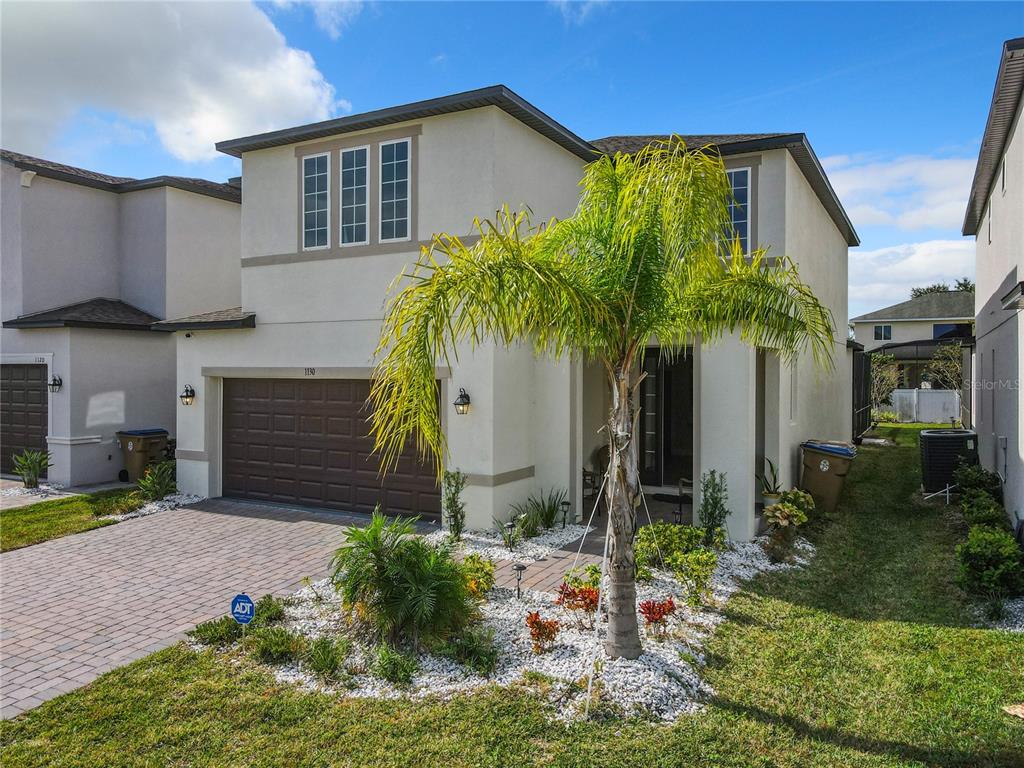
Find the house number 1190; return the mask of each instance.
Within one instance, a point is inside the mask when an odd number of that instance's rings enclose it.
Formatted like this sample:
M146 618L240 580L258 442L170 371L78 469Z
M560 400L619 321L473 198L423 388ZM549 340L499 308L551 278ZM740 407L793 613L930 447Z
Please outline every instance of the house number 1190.
M306 368L305 367L304 372L306 376L315 376L316 374L316 368Z

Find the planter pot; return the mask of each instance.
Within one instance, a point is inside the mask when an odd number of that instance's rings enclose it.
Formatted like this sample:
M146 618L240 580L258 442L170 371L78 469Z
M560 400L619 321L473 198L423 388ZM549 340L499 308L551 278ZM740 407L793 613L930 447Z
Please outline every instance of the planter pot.
M779 502L781 498L782 493L768 493L762 492L762 496L765 507L773 505Z

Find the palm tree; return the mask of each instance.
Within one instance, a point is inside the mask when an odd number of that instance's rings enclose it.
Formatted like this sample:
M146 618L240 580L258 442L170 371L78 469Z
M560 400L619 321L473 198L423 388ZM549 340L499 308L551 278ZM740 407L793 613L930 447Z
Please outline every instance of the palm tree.
M636 399L645 344L655 339L670 358L698 338L707 343L738 328L746 343L773 350L791 360L808 344L820 365L831 365L833 316L801 281L794 265L785 257L767 258L763 250L744 256L737 240L729 242L731 189L720 158L707 148L691 152L677 137L630 155L604 156L585 166L581 199L573 216L532 227L528 212L498 211L494 221L474 221L481 238L470 246L448 234L436 235L431 248L424 249L411 273L400 275L386 313L371 394L371 427L385 472L393 466L410 437L421 453L443 458L446 446L436 407L435 363L457 359L457 344L532 342L537 355L575 355L601 362L612 397L607 424L611 464L606 488L609 546L608 632L605 647L609 657L637 658L641 651L636 611L634 539L641 496L636 435L639 415Z

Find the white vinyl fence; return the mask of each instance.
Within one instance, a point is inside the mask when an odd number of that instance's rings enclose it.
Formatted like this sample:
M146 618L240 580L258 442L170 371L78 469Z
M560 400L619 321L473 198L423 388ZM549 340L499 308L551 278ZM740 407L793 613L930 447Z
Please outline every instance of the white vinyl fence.
M900 423L918 422L931 423L949 423L951 419L960 419L960 393L955 390L921 389L895 389L892 394L893 410L898 414Z

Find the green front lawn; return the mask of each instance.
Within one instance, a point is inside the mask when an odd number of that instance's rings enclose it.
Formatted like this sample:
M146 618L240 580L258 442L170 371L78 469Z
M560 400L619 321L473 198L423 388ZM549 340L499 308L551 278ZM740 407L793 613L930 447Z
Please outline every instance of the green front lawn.
M56 538L112 524L116 521L100 519L104 516L125 513L144 504L137 493L128 488L75 496L56 499L18 508L0 510L0 551L12 550Z
M809 532L819 551L808 569L760 577L728 604L728 619L710 643L707 678L718 693L703 712L667 727L618 722L563 725L548 722L543 706L526 691L489 690L449 702L344 701L279 685L258 669L229 665L213 652L174 647L109 674L85 689L54 700L0 728L0 761L5 766L378 766L704 766L1024 766L1024 723L1000 712L1003 705L1024 701L1024 635L974 629L969 606L953 581L953 549L958 537L944 524L942 509L913 502L917 482L917 428L885 427L882 432L900 442L897 447L864 447L856 462L843 505L835 517Z

